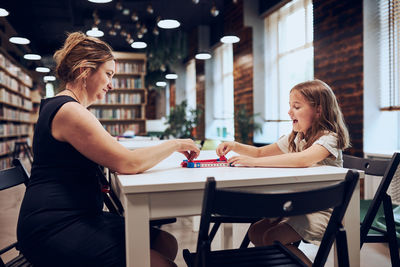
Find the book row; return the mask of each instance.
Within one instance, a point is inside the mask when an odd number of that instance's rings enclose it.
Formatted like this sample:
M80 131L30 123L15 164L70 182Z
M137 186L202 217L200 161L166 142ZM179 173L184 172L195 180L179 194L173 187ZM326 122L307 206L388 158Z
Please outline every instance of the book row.
M32 108L32 101L29 100L20 96L21 95L14 94L10 92L4 88L0 88L0 102L4 102L7 103L26 109L31 110Z
M103 109L91 108L90 111L99 119L116 119L120 120L127 119L137 119L141 118L140 109L132 108L126 109L122 108L116 109L107 109L109 108Z

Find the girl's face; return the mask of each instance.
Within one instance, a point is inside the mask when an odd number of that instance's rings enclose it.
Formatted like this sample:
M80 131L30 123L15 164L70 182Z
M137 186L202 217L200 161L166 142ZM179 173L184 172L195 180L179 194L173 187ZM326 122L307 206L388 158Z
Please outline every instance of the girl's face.
M317 115L316 113L316 109L310 105L308 101L298 91L294 90L290 93L290 98L289 103L290 107L288 113L292 120L293 124L293 131L298 132L302 132L304 135L311 126L313 122Z
M113 59L102 64L94 71L90 72L87 78L86 86L90 101L93 101L104 98L105 94L112 89L112 78L115 72L115 62Z

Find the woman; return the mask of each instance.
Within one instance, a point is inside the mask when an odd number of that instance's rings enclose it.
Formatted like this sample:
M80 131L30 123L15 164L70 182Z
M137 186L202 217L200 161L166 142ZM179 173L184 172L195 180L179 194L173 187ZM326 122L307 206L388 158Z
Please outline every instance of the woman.
M125 266L125 238L123 217L102 211L103 205L99 183L95 173L97 166L101 165L121 173L140 173L152 167L176 151L183 153L189 159L197 158L199 150L192 140L169 140L158 146L130 151L123 147L106 131L92 113L88 112L87 107L99 99L103 98L108 91L112 89L112 80L115 70L115 63L111 48L101 40L76 32L69 35L62 48L55 53L54 57L57 64L56 71L65 88L55 97L42 100L39 117L35 131L33 142L34 161L32 167L30 184L27 188L21 208L18 222L17 235L21 251L35 266ZM177 242L173 236L163 231L151 229L151 266L177 266L173 263L177 250Z

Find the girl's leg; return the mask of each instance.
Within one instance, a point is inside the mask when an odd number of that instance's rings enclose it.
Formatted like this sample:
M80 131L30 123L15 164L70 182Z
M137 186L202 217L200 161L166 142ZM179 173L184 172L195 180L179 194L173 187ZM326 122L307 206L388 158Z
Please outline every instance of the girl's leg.
M279 241L284 245L290 250L305 263L310 267L312 263L304 253L295 246L291 244L301 240L302 238L291 226L284 222L281 222L265 231L262 237L263 245L272 245L274 241Z
M269 219L263 219L251 225L248 231L248 236L251 242L256 246L262 246L263 244L263 234L267 231L272 227L277 225L279 222L279 220L273 221Z
M174 262L167 258L163 255L156 251L152 249L151 248L150 253L151 267L177 267L177 266Z
M157 236L154 241L152 245L152 249L168 259L172 261L174 261L177 254L178 246L178 244L176 238L171 234L167 232L162 230L158 230Z

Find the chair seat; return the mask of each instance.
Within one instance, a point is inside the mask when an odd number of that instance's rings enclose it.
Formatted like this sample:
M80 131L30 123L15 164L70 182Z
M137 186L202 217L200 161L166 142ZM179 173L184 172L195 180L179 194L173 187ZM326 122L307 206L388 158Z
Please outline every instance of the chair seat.
M24 256L23 254L19 254L19 255L10 261L5 264L6 267L29 267L33 266L32 264L28 262L28 261Z
M376 231L372 228L377 228L382 230L386 232L386 224L385 217L382 205L381 205L375 217L371 226L371 229L369 230L368 235L381 235L382 233L383 232ZM400 247L400 206L396 205L393 204L393 208L395 223L397 242ZM362 222L364 219L369 207L370 207L372 200L360 200L360 221Z
M306 266L283 246L277 242L276 244L269 246L238 249L212 251L210 254L210 263L206 266L215 267L233 266L237 267L276 266ZM194 262L195 253L191 253L186 249L183 253L184 258L188 266L194 266Z

